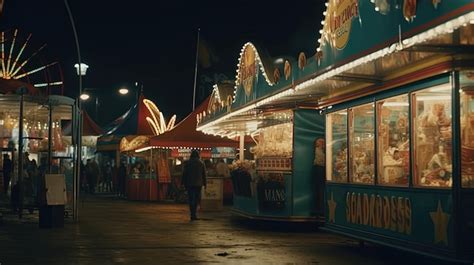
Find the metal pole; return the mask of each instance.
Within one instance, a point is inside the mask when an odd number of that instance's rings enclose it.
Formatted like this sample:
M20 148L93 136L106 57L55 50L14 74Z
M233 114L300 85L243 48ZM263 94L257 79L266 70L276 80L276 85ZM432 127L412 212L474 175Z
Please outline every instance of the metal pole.
M200 33L200 28L198 28L197 41L196 50L195 67L194 83L193 96L193 109L192 109L194 112L195 106L196 88L197 84L198 63L199 51Z
M22 218L23 206L23 151L23 139L24 141L23 129L24 101L24 95L23 91L21 91L20 102L19 124L18 147L18 178L19 200L19 218Z
M239 141L239 149L240 147L239 154L239 159L240 161L244 161L244 145L245 133L241 132L240 134Z
M79 98L82 92L82 77L80 73L79 76L79 89L76 101L78 113L78 121L79 119L77 131L78 132L77 137L76 155L75 168L75 180L77 183L80 175L80 166L82 154L81 155L82 140L81 142L82 132L82 125L81 127L82 122L81 103ZM67 0L64 0L65 7L67 11L71 24L75 40L76 47L79 67L79 74L81 71L81 62L82 64L80 50L79 41L72 13ZM74 212L73 217L76 222L78 221L78 210L77 203L74 203L75 207L73 210ZM75 201L79 200L79 194L77 184L74 190L74 197L73 195Z
M152 197L151 195L152 187L151 189L152 185L153 176L152 172L153 168L153 148L151 148L150 151L150 170L149 168L150 172L150 176L149 191L149 195L150 201ZM157 182L158 184L158 181Z
M52 118L52 114L53 108L51 104L49 104L48 123L48 162L47 173L49 174L53 173L52 170L52 147L53 141L52 124L53 126Z

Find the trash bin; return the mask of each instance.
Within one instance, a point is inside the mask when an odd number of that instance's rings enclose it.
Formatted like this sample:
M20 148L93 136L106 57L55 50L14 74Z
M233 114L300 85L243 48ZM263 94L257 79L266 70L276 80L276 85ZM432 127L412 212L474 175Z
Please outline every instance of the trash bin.
M223 188L224 178L214 178L210 177L212 178L207 178L207 189L202 189L201 200L201 211L219 211L223 209Z
M46 174L44 178L44 193L45 199L43 204L39 208L39 228L49 228L64 227L64 208L67 201L65 178L64 174Z

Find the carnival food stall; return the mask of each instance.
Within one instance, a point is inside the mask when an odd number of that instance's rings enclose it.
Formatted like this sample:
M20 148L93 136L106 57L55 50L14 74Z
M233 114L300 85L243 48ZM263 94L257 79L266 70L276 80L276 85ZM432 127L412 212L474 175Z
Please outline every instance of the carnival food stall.
M386 0L379 1L331 0L326 3L319 44L314 56L308 57L302 52L298 57L298 69L289 61L292 84L281 87L271 77L269 68L256 56L246 56L246 45L242 51L237 76L236 96L230 107L202 117L197 129L211 134L228 135L233 132L224 126L240 120L250 120L259 127L258 115L268 108L281 106L288 102L314 109L325 116L326 175L325 194L325 229L357 238L448 260L472 261L474 256L473 201L473 110L473 66L472 59L474 4L473 0L449 1L405 1ZM247 77L258 73L258 81L265 80L273 90L265 95L248 93L239 98L239 92L254 86L255 79ZM300 151L296 146L293 150L293 170L308 169L306 165L295 165L296 156ZM324 148L316 149L315 163L321 163L316 154L324 152ZM293 131L297 131L295 114ZM272 76L279 77L279 73L275 70ZM241 130L252 135L252 130Z
M157 174L161 158L161 154L154 154L152 151L144 153L134 151L142 149L149 145L149 141L152 136L161 134L174 128L176 116L175 115L167 122L157 106L151 101L145 98L141 92L137 104L116 120L106 134L99 137L97 146L98 152L102 153L102 161L112 159L117 166L121 162L125 162L127 166L128 177L126 183L127 198L131 200L149 200L153 201L158 200L159 196L158 189L160 179ZM170 178L163 175L162 178Z
M316 109L307 109L306 104L314 100L312 96L305 96L306 101L296 105L294 100L274 101L284 96L290 96L293 92L292 86L297 74L295 67L297 63L293 58L273 58L262 56L254 44L246 43L243 47L238 61L237 78L232 99L223 101L221 105L209 112L199 113L197 129L207 134L230 138L240 137L240 161L233 173L234 197L233 212L250 218L298 221L322 221L323 209L322 193L324 174L322 163L316 164L315 153L319 154L320 158L325 156L320 152L316 152L316 142L324 141L323 118ZM251 153L248 157L244 157L245 141L249 138L253 139L254 146L246 145Z
M122 138L120 145L121 161L128 165L128 173L126 189L127 198L131 200L154 201L158 200L158 185L157 164L156 166L158 156L151 149L147 152L135 152L135 150L149 145L150 136L127 136Z
M341 12L335 1L329 1L320 42L320 67L331 67L341 79L332 81L335 89L320 99L319 107L326 113L327 175L326 195L327 201L326 229L358 238L449 260L472 260L474 249L470 247L474 230L468 225L473 219L471 207L473 198L471 189L472 167L472 83L472 28L474 1L449 2L445 1L405 1L397 6L396 1L385 1L389 6L369 2L343 1L351 16L341 25L331 24ZM352 27L345 40L337 34L339 29ZM330 80L321 77L330 73L320 73L321 81L313 86L321 87Z
M230 177L222 178L222 176L217 176L215 166L217 159L226 159L228 164L235 159L238 142L230 139L206 135L195 130L197 124L196 115L214 107L215 99L212 95L202 103L190 114L179 123L171 130L150 139L150 146L136 151L145 152L149 149L155 150L156 153L160 155L160 165L158 170L161 181L161 196L165 198L168 193L169 184L175 189L180 187L182 172L182 165L185 160L189 159L192 149L196 149L200 151L200 157L205 162L208 174L209 186L204 193L203 199L210 197L220 200L229 195L227 191L231 188ZM166 176L168 185L164 185ZM165 171L164 174L159 172Z

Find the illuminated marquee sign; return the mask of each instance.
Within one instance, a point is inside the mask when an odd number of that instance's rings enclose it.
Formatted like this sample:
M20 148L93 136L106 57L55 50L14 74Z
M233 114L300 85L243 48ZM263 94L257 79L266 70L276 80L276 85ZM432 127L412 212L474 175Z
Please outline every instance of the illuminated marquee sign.
M256 59L256 54L254 49L252 45L247 45L244 50L241 57L239 72L240 74L240 83L243 87L247 96L251 94L254 84L257 72Z
M405 197L383 196L372 194L371 195L351 192L347 192L346 197L346 221L350 223L362 225L394 231L410 235L412 228L412 216L411 203L410 199Z
M338 49L344 49L348 42L351 30L352 22L353 19L359 16L359 7L358 0L336 0L332 1L327 11L326 21L324 29L324 33L328 39L332 46Z

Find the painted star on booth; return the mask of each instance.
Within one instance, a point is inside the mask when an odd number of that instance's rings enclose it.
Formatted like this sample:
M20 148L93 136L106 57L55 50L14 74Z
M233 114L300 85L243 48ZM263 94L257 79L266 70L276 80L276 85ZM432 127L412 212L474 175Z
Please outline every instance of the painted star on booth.
M433 222L434 226L434 243L437 243L442 242L446 245L448 245L448 239L447 232L450 215L443 211L440 200L438 203L437 209L435 212L431 212L429 213Z

